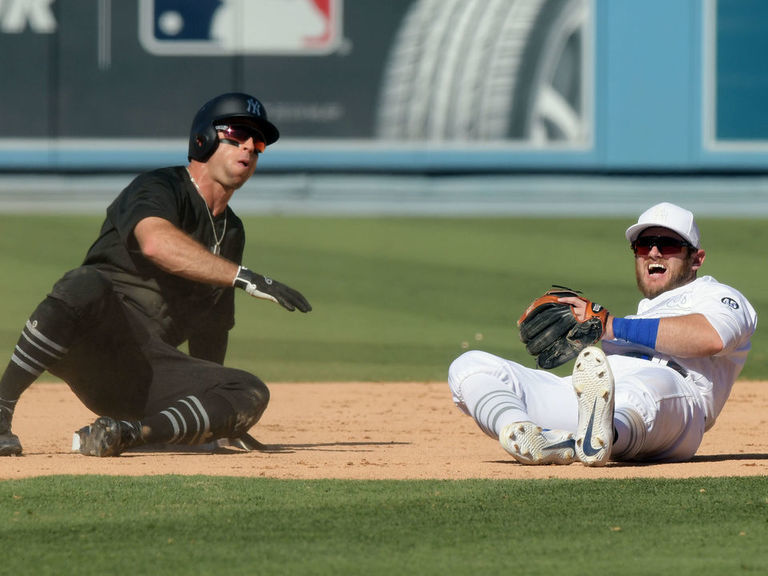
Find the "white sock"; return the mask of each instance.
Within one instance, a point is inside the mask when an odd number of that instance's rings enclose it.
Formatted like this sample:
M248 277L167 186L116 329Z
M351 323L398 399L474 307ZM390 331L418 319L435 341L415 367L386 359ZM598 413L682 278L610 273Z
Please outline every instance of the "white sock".
M644 443L646 435L646 431L645 424L640 416L635 410L628 408L623 408L620 410L616 410L614 417L614 425L616 432L616 437L613 445L611 457L616 460L632 460L638 453L641 449Z

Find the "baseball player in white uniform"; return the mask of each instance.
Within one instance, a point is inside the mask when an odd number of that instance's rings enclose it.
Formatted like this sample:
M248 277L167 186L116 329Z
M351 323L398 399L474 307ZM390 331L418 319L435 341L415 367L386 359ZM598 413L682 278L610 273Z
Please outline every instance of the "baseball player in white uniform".
M636 314L622 318L607 314L601 349L593 345L582 350L575 362L572 376L560 377L544 370L530 368L482 351L466 351L450 365L449 383L455 405L473 418L485 433L499 440L504 449L522 464L569 464L577 459L589 466L601 466L610 461L684 461L695 455L705 432L714 425L745 362L757 321L756 311L742 293L708 276L696 277L705 257L693 213L674 204L662 203L647 209L625 233L634 253L637 284L643 295ZM560 300L573 306L576 317L584 317L585 300L565 297Z

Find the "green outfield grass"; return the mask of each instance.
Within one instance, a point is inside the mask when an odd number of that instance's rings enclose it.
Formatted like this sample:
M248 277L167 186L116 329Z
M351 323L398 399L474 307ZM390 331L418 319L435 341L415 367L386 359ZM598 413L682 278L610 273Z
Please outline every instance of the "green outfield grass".
M523 362L531 362L518 338L515 320L530 301L553 283L575 287L619 316L634 312L640 295L635 286L632 256L622 234L633 219L483 219L305 218L245 218L248 235L245 264L302 290L315 308L310 314L288 313L278 306L237 293L237 327L233 330L227 364L254 372L266 381L342 381L444 380L450 361L467 348L480 348ZM79 264L99 229L100 217L0 215L0 350L12 350L25 319L63 272ZM767 234L765 220L700 219L707 256L703 271L742 290L759 312L768 308L768 277L763 239ZM757 332L743 378L759 379L768 376L767 333Z
M718 575L768 572L768 477L678 480L532 481L285 481L258 479L160 476L142 478L53 476L0 482L0 574L472 574L622 574ZM247 217L246 264L302 290L316 308L310 315L290 314L276 306L238 293L238 314L227 363L254 372L267 381L336 381L445 380L449 363L466 349L480 348L531 364L519 341L514 321L529 301L555 282L577 288L618 315L634 312L639 295L634 284L632 257L622 233L632 219L358 219ZM100 226L100 217L0 216L0 347L9 356L28 315L64 271L78 265ZM703 271L739 288L760 312L768 305L764 248L765 220L700 219L708 257ZM766 337L758 330L743 378L767 379Z
M280 481L267 479L154 477L130 478L60 476L0 483L0 540L5 553L0 568L1 574L145 574L394 575L533 574L709 575L764 574L768 569L768 524L768 477L722 479L586 481Z

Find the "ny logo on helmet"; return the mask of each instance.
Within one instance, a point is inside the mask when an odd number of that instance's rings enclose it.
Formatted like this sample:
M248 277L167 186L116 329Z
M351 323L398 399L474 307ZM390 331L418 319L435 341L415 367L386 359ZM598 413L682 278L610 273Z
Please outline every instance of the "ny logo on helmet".
M254 99L250 98L247 102L247 112L258 116L262 115L260 103Z

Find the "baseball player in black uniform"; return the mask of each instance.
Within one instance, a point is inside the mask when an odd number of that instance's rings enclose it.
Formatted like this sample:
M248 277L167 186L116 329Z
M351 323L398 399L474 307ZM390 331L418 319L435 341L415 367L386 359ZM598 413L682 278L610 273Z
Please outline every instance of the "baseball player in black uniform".
M189 144L189 165L165 168L138 175L109 206L100 233L81 266L66 273L30 316L0 382L0 455L21 454L22 446L10 427L14 408L23 391L45 370L63 379L83 403L100 417L74 434L73 449L90 456L115 456L130 448L155 443L201 444L220 439L248 439L248 430L260 419L267 405L270 391L258 377L244 371L223 366L230 330L234 324L234 288L241 288L252 296L274 301L288 310L311 311L311 305L298 291L241 266L245 236L242 222L228 205L233 193L253 175L260 153L280 136L258 99L243 93L227 93L212 99L198 111L192 123ZM176 348L187 341L189 355Z

